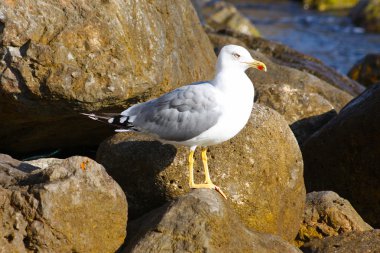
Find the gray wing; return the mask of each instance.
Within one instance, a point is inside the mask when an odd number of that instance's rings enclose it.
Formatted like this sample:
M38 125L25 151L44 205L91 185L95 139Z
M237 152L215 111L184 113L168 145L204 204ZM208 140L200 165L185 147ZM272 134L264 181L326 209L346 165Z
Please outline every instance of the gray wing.
M221 114L221 108L218 103L217 93L214 86L208 83L198 83L181 87L163 95L156 99L133 106L122 113L123 116L128 116L130 124L139 131L155 135L164 140L173 141L183 141L188 140L198 135L207 130L216 124Z

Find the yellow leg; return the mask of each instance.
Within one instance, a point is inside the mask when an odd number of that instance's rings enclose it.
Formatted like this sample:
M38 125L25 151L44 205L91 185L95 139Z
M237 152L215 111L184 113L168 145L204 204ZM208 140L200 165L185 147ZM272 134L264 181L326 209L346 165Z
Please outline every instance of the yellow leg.
M194 154L194 150L190 150L190 153L188 158L189 168L189 184L190 188L194 188L192 187L194 184L193 167L194 163L194 157L193 159Z
M203 150L202 153L202 162L203 160L204 164L206 163L205 172L206 174L206 169L207 167L206 182L205 184L195 184L194 181L193 169L194 163L194 157L193 159L194 154L194 150L190 150L190 153L188 158L189 166L189 184L190 188L201 189L199 188L214 189L218 192L226 199L227 199L226 195L223 192L219 187L214 185L211 181L208 170L207 161L207 156L206 158L205 163L204 161L203 156ZM208 181L207 179L208 177Z
M193 159L194 154L194 150L191 150L188 158L189 166L189 184L190 188L205 188L214 189L215 186L211 183L201 184L195 184L194 181L193 169L194 163L194 157Z
M207 153L207 149L206 147L202 150L201 155L204 169L205 177L205 183L208 184L212 184L212 180L211 182L208 166Z

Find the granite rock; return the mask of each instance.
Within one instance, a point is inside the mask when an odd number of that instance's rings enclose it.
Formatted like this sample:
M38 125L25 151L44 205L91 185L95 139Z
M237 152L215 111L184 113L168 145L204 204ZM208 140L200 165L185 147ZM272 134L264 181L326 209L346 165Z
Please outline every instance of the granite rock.
M27 162L21 162L5 155L0 155L0 252L114 252L122 245L126 235L127 215L127 204L125 195L117 183L108 175L103 167L95 162L85 157L73 157L63 160L51 158L35 160Z
M103 0L86 1L76 0L61 1L47 0L13 0L0 2L0 82L0 118L7 118L0 122L1 151L8 153L23 153L52 148L69 148L81 145L96 145L111 133L105 125L95 125L80 117L78 112L104 110L108 109L118 110L134 103L154 97L184 84L212 78L216 58L209 41L189 0L178 1L172 0L143 1Z
M304 218L297 238L298 246L315 238L323 238L329 236L336 236L340 234L355 231L365 231L374 229L363 220L347 200L342 198L334 192L330 191L324 191L320 192L312 192L307 194Z

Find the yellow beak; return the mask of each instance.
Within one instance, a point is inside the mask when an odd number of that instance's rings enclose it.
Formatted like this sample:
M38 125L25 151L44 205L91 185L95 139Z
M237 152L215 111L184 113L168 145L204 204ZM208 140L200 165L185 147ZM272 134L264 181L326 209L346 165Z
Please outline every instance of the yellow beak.
M250 67L252 67L262 71L265 71L266 73L267 69L266 65L262 62L255 60L252 61L254 62L250 62L248 63Z

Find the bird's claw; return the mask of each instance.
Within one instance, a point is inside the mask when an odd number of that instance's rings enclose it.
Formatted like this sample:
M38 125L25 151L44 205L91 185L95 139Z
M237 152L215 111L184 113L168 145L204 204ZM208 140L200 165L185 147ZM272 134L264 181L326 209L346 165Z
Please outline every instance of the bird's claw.
M215 190L220 194L226 199L227 199L227 197L221 189L221 188L215 185L214 186L214 190Z

